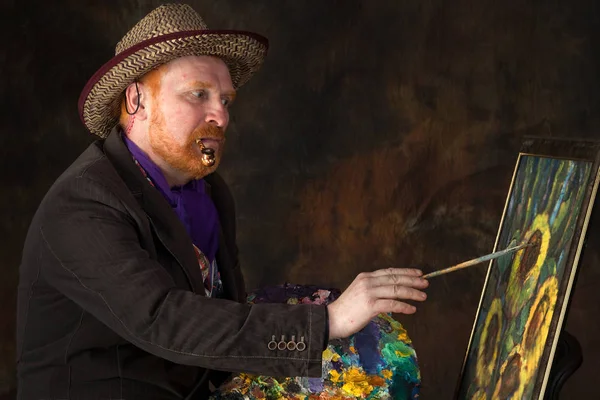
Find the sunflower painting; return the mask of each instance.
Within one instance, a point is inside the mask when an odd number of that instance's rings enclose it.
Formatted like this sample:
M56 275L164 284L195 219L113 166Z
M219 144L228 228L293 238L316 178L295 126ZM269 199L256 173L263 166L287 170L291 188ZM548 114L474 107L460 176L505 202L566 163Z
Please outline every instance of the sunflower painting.
M582 221L588 212L592 190L598 169L593 159L589 160L549 157L522 153L519 157L496 244L497 250L524 243L533 245L493 261L490 265L457 392L458 399L525 399L540 398L543 394L543 380L547 377L549 352L555 335L567 287L574 271L574 255L582 236Z

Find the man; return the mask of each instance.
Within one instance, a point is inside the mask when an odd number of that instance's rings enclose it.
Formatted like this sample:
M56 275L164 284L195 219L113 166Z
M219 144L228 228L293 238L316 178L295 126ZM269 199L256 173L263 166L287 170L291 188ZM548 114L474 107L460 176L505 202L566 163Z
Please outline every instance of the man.
M20 270L17 331L18 399L157 399L208 398L209 384L219 385L229 372L244 372L276 376L321 376L321 354L329 339L346 337L358 331L380 312L414 313L415 308L399 299L424 300L426 283L419 270L391 269L361 274L330 306L272 304L246 305L245 288L237 257L234 205L230 192L216 171L222 156L230 107L238 89L259 69L267 50L267 40L248 32L209 30L196 12L186 5L163 5L150 13L128 32L116 47L116 55L91 78L80 96L80 115L85 126L99 137L57 180L41 203L26 238Z

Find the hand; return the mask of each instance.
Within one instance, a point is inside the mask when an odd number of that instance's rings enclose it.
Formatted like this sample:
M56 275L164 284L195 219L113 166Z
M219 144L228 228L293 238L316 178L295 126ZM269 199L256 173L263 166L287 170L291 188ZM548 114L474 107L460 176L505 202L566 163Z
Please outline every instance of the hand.
M398 299L424 301L427 297L425 293L416 289L423 289L429 286L428 281L422 278L422 271L416 269L390 268L359 274L346 290L342 293L338 299L328 305L329 323L329 339L344 338L358 332L380 313L397 313L412 314L417 308Z

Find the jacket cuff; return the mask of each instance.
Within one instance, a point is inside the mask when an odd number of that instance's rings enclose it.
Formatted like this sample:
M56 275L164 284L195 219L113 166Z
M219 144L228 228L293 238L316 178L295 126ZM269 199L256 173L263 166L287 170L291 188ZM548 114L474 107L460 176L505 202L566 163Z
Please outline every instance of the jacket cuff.
M308 354L309 359L307 365L307 377L322 377L322 355L324 350L327 346L328 340L328 314L327 307L322 305L309 305L311 308L310 315L310 343L308 344L312 350Z

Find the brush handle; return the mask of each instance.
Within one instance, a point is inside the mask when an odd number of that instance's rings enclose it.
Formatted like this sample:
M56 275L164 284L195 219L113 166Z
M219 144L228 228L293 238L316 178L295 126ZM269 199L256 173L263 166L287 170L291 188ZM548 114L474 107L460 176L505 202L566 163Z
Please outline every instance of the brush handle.
M453 266L423 275L422 278L427 279L445 274L459 270L485 262L502 256L508 254L515 252L529 246L533 245L529 243L525 243L514 247L509 248L496 252L485 255L474 259L469 260Z

